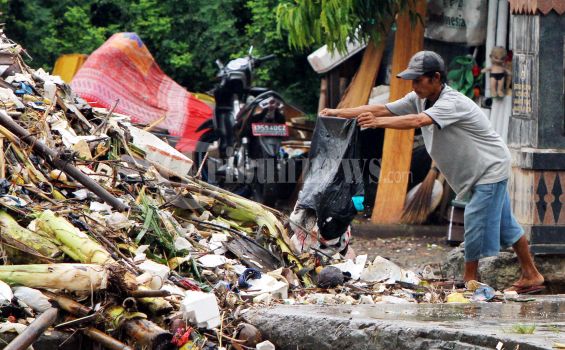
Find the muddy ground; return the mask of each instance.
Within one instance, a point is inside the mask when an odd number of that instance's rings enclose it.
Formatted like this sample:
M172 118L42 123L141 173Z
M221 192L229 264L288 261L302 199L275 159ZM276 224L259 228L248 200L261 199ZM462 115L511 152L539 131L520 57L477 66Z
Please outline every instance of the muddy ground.
M411 236L379 238L371 238L357 237L353 236L352 242L352 246L357 255L364 254L368 254L369 262L379 255L392 261L403 268L417 271L427 265L431 265L436 269L441 262L445 260L447 253L453 248L445 243L445 237L433 237L423 236L415 237Z

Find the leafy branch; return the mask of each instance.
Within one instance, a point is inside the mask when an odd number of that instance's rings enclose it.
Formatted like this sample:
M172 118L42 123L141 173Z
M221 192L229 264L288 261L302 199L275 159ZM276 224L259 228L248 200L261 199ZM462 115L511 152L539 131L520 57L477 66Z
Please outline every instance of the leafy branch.
M297 50L304 50L316 45L327 44L330 50L336 50L340 52L345 52L349 41L367 42L371 40L378 43L398 12L404 10L409 4L414 4L416 0L296 0L292 2L286 1L279 4L277 10L277 27L279 32L288 31L288 42L290 47ZM413 16L413 23L417 20L418 16Z

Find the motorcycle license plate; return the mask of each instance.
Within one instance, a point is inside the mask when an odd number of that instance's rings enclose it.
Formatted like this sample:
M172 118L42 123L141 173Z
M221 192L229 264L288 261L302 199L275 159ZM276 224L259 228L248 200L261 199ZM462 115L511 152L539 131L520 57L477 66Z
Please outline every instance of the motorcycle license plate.
M255 136L259 136L282 137L287 137L289 134L288 126L285 124L260 123L252 123L252 134Z

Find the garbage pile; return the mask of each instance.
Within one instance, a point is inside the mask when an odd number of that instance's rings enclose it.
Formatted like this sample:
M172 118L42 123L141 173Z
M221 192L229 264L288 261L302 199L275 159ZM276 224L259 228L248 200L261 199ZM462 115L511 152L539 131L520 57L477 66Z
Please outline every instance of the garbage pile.
M192 161L150 133L148 127L133 124L128 116L116 114L111 110L93 108L76 96L59 78L28 67L21 58L22 48L2 35L0 42L1 71L0 96L0 338L8 341L7 349L25 349L48 329L50 334L61 331L69 337L83 336L110 349L274 349L273 345L253 326L242 322L242 315L252 304L356 304L422 302L444 302L449 293L423 282L422 278L439 279L431 273L419 276L379 257L369 264L366 256L360 256L354 261L314 250L297 255L289 248L288 218L279 212L205 183L190 175Z
M2 36L0 53L5 64L0 85L0 282L0 320L6 324L0 331L21 329L10 324L35 325L43 330L52 325L63 331L77 331L107 346L120 340L141 348L209 348L238 336L236 315L232 311L254 293L237 293L252 278L265 284L256 290L285 290L286 285L273 277L256 279L259 275L287 265L298 272L302 267L285 242L288 238L279 213L190 177L192 161L147 131L132 124L128 117L109 110L92 108L78 97L57 77L27 67L20 56L21 47ZM23 332L24 342L33 342L42 332L28 333ZM309 276L304 275L299 283L310 286Z

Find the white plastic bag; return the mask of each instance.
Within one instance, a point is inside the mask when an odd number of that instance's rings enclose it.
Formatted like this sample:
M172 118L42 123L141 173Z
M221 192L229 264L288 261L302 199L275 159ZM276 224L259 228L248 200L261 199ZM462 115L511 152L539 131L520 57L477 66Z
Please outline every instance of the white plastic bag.
M33 310L40 313L43 312L52 307L51 303L49 302L49 298L39 291L40 290L22 286L14 287L14 296L18 299L22 301Z

